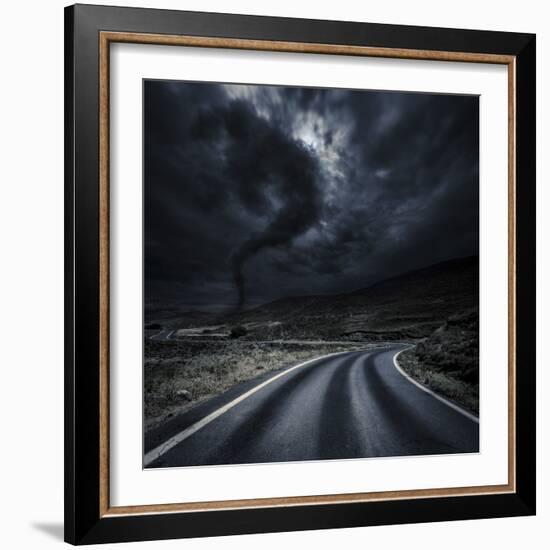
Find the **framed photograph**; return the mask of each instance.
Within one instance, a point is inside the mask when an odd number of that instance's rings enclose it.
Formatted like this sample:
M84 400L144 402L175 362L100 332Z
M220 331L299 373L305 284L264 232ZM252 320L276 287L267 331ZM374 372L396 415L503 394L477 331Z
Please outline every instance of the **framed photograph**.
M69 543L82 544L527 515L535 514L535 36L526 34L79 5L65 9L66 130L65 535Z

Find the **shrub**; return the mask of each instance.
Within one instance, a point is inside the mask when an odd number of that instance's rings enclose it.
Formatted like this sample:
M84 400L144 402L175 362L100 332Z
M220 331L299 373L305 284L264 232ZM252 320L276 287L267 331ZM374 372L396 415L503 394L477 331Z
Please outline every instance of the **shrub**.
M233 327L230 332L230 337L233 338L238 338L246 335L248 331L247 330L243 325L240 325Z

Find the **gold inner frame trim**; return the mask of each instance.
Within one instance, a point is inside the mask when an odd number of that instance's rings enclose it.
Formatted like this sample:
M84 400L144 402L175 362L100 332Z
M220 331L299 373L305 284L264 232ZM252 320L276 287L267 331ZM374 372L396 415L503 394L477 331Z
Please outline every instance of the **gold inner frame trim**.
M99 300L100 322L99 332L100 378L100 415L99 419L100 435L99 509L100 517L200 511L351 503L393 500L514 493L516 489L516 341L516 305L515 301L516 279L516 243L515 239L516 217L515 205L516 187L515 153L516 119L515 95L516 83L516 56L493 54L342 45L177 35L167 35L102 31L99 35L99 211ZM485 63L507 65L508 71L508 311L509 315L508 332L509 341L508 358L508 484L480 486L306 496L127 506L110 507L109 428L109 229L110 224L109 199L109 127L110 43L128 43L281 52L323 54L423 60Z

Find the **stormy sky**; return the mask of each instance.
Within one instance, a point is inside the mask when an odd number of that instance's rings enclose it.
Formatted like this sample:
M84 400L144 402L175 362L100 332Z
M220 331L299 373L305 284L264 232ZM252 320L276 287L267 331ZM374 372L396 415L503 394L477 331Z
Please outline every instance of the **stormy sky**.
M350 292L392 275L448 259L478 254L478 215L479 122L478 97L395 92L162 81L144 81L144 252L145 306L172 305L186 309L219 310L253 306L287 296Z

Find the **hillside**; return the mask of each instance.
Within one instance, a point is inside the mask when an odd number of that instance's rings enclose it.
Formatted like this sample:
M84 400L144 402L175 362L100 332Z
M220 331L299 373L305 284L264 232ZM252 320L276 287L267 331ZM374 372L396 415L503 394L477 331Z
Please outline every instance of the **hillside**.
M327 296L306 296L281 299L254 309L225 317L224 322L233 325L243 325L247 327L246 339L304 338L309 339L366 340L421 339L431 334L453 316L476 311L478 307L478 256L444 262L397 276L347 294Z

